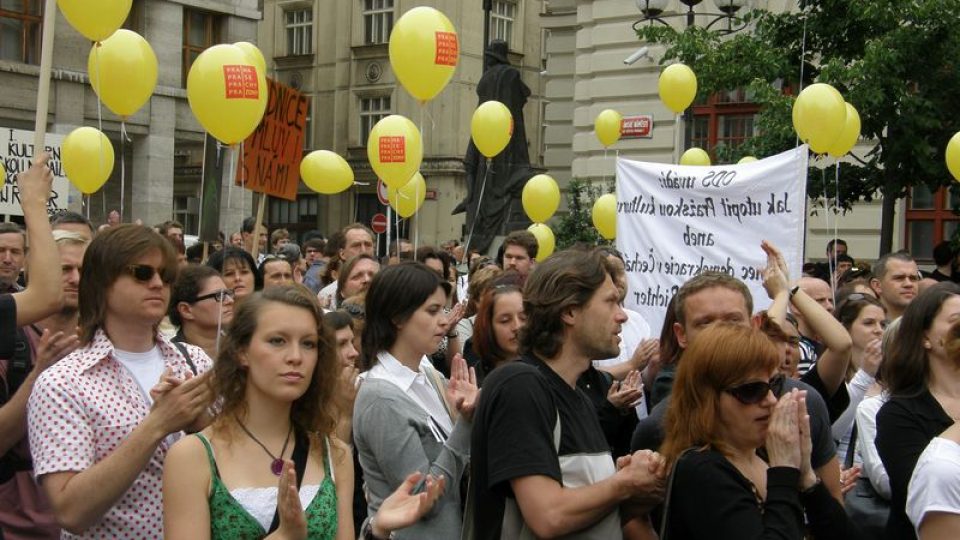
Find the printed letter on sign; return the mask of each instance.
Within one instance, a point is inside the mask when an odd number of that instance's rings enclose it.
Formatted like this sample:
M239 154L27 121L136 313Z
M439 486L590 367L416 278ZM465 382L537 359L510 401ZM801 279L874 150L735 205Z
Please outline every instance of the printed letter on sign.
M457 35L452 32L447 32L437 31L435 34L436 47L435 64L437 65L456 66L458 61L458 42Z
M225 88L225 95L226 99L259 99L259 86L255 67L246 65L223 65Z
M383 163L403 163L406 161L405 152L405 137L401 136L381 136L379 139L379 147L380 161Z

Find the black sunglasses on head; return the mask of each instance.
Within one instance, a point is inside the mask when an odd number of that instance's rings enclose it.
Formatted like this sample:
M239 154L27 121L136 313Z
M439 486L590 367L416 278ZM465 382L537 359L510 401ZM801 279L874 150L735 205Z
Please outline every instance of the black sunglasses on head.
M744 405L752 405L760 403L765 399L769 392L773 392L774 396L778 398L782 394L784 385L785 377L783 374L777 374L768 381L754 381L730 387L725 390L727 392Z
M155 274L159 273L163 284L171 284L175 279L174 273L168 271L164 268L158 269L152 266L143 264L131 264L126 267L126 270L129 275L138 281L146 283L152 280Z

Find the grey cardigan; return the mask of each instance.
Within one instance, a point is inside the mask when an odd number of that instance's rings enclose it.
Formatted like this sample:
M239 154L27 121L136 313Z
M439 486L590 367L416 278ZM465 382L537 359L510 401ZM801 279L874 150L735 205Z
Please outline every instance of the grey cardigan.
M369 515L374 515L383 500L397 488L409 474L418 471L436 476L443 474L446 478L446 490L431 511L415 525L395 532L395 538L401 540L450 539L459 538L463 519L460 504L460 481L469 461L471 424L463 419L457 421L446 443L439 443L431 431L428 414L414 401L392 382L375 378L366 378L361 385L354 406L353 436L363 471Z

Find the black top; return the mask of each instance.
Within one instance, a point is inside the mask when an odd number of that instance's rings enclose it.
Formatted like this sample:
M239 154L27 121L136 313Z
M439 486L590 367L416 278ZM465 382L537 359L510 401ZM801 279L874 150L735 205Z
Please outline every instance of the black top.
M810 418L811 436L813 447L811 458L811 465L816 469L825 465L835 457L837 448L832 436L831 427L827 406L820 394L811 387L801 381L789 379L785 380L784 391L788 392L795 388L807 391L806 405ZM657 450L662 443L664 436L663 424L669 401L669 396L656 406L648 417L639 422L632 438L631 447L633 451L644 449Z
M0 294L0 358L10 358L13 354L15 345L17 325L16 322L16 302L11 294Z
M845 384L841 384L833 394L829 394L826 387L819 374L816 362L809 370L800 377L801 381L807 384L815 390L824 399L831 424L840 417L850 404L850 398Z
M843 508L821 483L804 495L799 492L800 473L798 469L787 467L772 467L767 470L767 497L761 504L751 482L745 477L717 450L708 449L687 453L676 463L674 483L670 503L666 539L671 540L751 540L756 539L801 540L804 536L804 508L808 519L812 536L818 540L834 538L853 539L860 538L860 533L850 522Z
M630 453L630 441L638 420L634 408L619 409L606 398L614 379L611 375L592 366L577 379L577 386L591 401L595 409L606 439L614 458L620 457Z
M905 513L905 508L909 482L918 459L930 441L955 423L927 389L912 397L891 397L878 411L876 420L877 432L875 444L879 455L889 477L891 492L891 510L886 530L887 538L904 539L916 538L914 529Z
M591 467L602 459L613 469L612 458L594 409L588 397L581 391L570 386L546 364L536 358L522 358L493 370L486 379L473 420L471 451L471 483L475 539L499 539L502 529L506 499L513 496L510 481L519 477L542 475L560 482L568 469L561 470L561 456L577 455L576 465ZM559 414L561 433L559 451L555 445L554 434Z

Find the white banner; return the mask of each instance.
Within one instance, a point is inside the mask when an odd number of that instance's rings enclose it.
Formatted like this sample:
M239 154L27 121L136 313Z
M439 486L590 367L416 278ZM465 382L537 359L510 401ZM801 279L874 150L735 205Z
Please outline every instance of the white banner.
M19 189L16 183L16 176L30 167L33 157L33 131L20 130L0 127L0 154L6 173L6 181L0 188L0 214L22 216L23 214L19 198ZM69 182L64 174L61 161L61 145L65 135L47 133L45 140L46 149L51 155L49 165L54 175L51 197L48 201L48 213L68 208Z
M625 304L645 317L655 336L660 332L668 303L681 284L704 270L723 271L745 282L753 294L755 310L764 309L770 302L762 286L761 268L766 264L766 257L760 246L762 240L769 240L783 252L792 278L800 277L803 258L808 147L802 146L772 157L747 164L704 167L617 160L617 246L625 258L629 289Z

